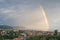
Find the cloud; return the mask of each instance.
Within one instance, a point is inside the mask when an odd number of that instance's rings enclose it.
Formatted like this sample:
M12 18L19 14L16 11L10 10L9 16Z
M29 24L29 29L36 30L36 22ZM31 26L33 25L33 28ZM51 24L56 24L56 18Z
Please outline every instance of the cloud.
M54 6L50 5L51 7L48 8L48 9L46 9L49 18L50 30L55 30L56 28L60 31L59 29L60 27L59 27L60 18L59 17L60 17L60 11L59 10L60 10L60 6L59 7L60 3L58 3L55 5ZM56 6L54 7L54 6Z
M44 22L41 12L40 7L37 8L33 10L29 8L27 10L25 6L25 9L24 7L20 9L15 9L14 7L10 7L8 8L4 8L0 9L1 14L0 12L1 18L4 22L3 23L10 25L21 25L25 27L25 29L32 29L33 27L33 30L38 30L39 27L39 31L40 30L44 29L47 30L47 28ZM20 8L20 7L19 6L19 8ZM20 10L22 11L19 11ZM43 27L43 25L44 25L44 26Z
M0 2L4 2L4 0L0 0Z
M47 27L45 27L44 19L41 13L41 9L39 9L40 7L40 2L41 0L25 0L27 1L23 0L0 0L0 24L14 25L21 25L26 27L26 29L34 29L38 30L36 29L42 30L43 29L47 30ZM53 27L57 26L59 27L55 27L59 29L60 27L59 28L60 24L59 26L60 22L59 24L60 20L60 17L59 19L60 15L60 11L58 10L60 10L60 6L58 5L60 5L60 1L58 0L48 0L50 1L46 0L42 0L42 2L45 9L47 13L47 15L49 20L50 30L53 29L54 31L55 28ZM38 26L38 27L37 28L37 26Z

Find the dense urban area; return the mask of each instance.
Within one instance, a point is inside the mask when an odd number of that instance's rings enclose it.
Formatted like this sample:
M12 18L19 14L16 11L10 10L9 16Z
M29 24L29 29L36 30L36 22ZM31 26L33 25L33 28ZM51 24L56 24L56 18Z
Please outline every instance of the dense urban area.
M24 30L18 29L15 27L16 28L6 25L0 25L0 40L60 40L60 32L57 31L59 30L49 31L43 31L31 30Z
M1 29L0 32L0 40L60 40L60 32L57 31L59 30L54 30L54 32L46 31L38 31L30 30L32 31L28 30L7 30L3 29L5 30Z

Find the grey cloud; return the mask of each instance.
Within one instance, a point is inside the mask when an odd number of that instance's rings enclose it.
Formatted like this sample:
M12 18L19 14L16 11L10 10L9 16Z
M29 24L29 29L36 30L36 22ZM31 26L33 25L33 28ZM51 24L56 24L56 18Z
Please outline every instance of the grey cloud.
M38 24L39 27L37 29L41 26L43 25L44 27L43 23L44 24L43 18L41 14L41 9L39 9L40 7L41 1L42 3L42 4L45 9L49 20L50 28L50 29L54 28L53 31L55 28L53 27L58 26L57 28L59 28L60 24L59 26L60 18L59 19L60 15L60 10L59 12L60 8L60 0L0 0L0 17L1 21L0 19L0 24L4 24L13 25L20 25L21 23L21 25L30 27L31 24L31 27L34 26L36 27ZM29 26L29 24L30 24L30 25Z

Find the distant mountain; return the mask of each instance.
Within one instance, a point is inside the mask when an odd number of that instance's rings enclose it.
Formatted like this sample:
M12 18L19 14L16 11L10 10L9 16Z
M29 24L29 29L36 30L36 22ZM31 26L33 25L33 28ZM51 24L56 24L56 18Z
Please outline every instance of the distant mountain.
M25 30L25 27L23 26L13 26L13 29L24 30Z
M6 25L0 25L0 29L13 29L13 27Z

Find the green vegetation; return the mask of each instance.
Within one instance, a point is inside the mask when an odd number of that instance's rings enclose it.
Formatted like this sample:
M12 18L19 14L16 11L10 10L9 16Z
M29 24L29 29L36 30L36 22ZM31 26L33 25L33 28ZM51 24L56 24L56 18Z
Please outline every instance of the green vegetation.
M26 39L29 40L60 40L60 35L58 35L58 30L55 30L53 35L44 35L36 36L32 36Z
M41 36L32 36L28 38L26 39L28 40L40 40Z
M44 37L40 36L32 36L26 39L29 40L60 40L60 35L58 36L42 36Z
M15 32L12 30L10 31L9 31L5 33L4 34L0 33L0 40L9 39L19 38L17 37L21 35L20 34L19 32ZM2 29L2 31L3 31L3 30ZM1 32L1 31L0 30L0 32Z
M58 30L55 30L53 35L47 34L49 35L40 35L36 36L38 35L33 36L33 35L29 37L26 38L26 40L60 40L60 34L58 34ZM1 32L0 35L0 40L11 39L17 38L22 35L20 34L22 33L26 33L23 31L19 31L21 30L14 32L16 31L11 30L10 31L6 31L6 33L2 34ZM4 30L0 30L0 32L2 31Z

